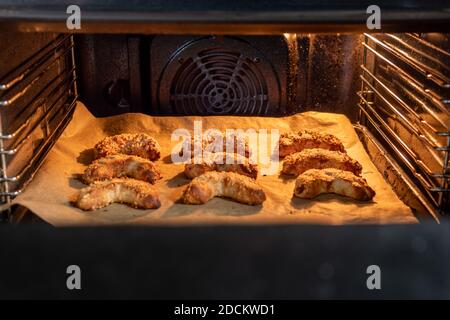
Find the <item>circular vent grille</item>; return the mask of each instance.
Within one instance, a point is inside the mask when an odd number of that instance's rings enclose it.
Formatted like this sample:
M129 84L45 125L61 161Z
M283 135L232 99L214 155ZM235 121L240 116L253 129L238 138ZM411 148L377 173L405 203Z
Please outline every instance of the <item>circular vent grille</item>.
M260 115L267 114L271 105L278 105L278 85L273 70L269 64L261 58L261 54L244 42L229 39L230 43L222 43L219 48L213 39L205 39L185 48L173 56L163 75L159 91L160 104L164 102L170 106L172 113L191 115L189 114L212 115L235 114ZM160 90L163 88L171 88L168 90Z

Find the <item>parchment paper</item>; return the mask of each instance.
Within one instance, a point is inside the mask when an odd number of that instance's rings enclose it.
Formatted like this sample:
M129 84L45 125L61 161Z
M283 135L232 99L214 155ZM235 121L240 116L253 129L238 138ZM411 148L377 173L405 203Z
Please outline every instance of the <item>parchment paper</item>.
M127 114L105 118L95 118L82 103L78 103L72 120L49 154L43 165L25 191L12 202L21 204L52 225L59 226L87 224L91 225L108 224L192 224L211 223L215 224L232 223L297 223L330 224L389 223L413 223L417 221L410 209L399 200L372 163L359 140L350 122L344 115L327 113L308 112L284 118L240 117L233 116L199 117L154 117L141 114ZM286 179L277 175L259 176L257 180L266 192L267 199L262 206L249 206L216 197L205 205L188 205L176 203L189 181L184 177L182 164L171 164L170 153L176 142L171 142L171 132L178 128L185 128L193 132L193 120L203 120L203 129L212 128L223 130L227 128L242 129L277 128L282 132L290 130L317 129L336 135L342 140L350 156L358 160L363 165L363 176L377 193L372 203L363 203L335 195L322 195L312 201L292 198L295 179ZM156 210L144 210L134 209L122 204L114 204L94 212L86 212L73 207L70 203L79 189L86 186L76 178L92 160L92 146L107 135L144 132L156 137L162 147L162 157L157 163L160 167L163 177L156 185L159 190L162 206Z

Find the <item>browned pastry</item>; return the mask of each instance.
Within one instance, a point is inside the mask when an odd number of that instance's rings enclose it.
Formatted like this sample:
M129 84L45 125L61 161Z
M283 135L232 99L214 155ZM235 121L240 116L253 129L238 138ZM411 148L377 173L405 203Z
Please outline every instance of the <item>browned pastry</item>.
M316 169L333 168L351 172L358 176L361 174L362 168L361 164L357 161L353 159L345 153L316 148L314 149L304 149L303 151L291 154L284 159L282 173L293 175L298 175L310 169Z
M318 148L330 150L335 151L339 151L345 153L345 149L342 143L336 136L312 130L304 130L297 133L285 133L280 135L279 142L279 156L282 158L290 154L301 151L305 149Z
M184 172L187 177L192 179L205 173L211 171L216 171L233 172L256 179L258 174L258 165L250 163L249 159L240 155L231 153L211 153L204 155L202 159L202 163L198 164L193 163L191 164L186 164Z
M107 137L96 144L94 148L96 152L96 159L110 155L118 154L135 155L153 161L160 158L161 149L157 141L150 136L144 133L139 133L137 134L121 134Z
M106 156L95 161L87 167L82 177L83 182L90 184L96 181L107 180L115 178L127 177L148 182L153 184L162 177L157 166L152 161L136 156L119 154Z
M87 187L80 190L78 197L74 204L79 208L85 210L95 210L109 205L113 203L125 203L133 207L145 209L152 209L161 207L158 192L154 186L142 181L131 179L121 178L123 179L115 179L96 182Z
M334 193L362 201L370 201L375 195L375 191L369 186L364 178L357 176L350 172L331 168L325 169L311 169L298 176L295 185L294 194L296 197L310 199L315 197L323 193Z
M223 145L219 152L226 152L227 140L233 141L234 151L232 152L242 155L246 157L250 157L251 152L247 136L240 136L233 132L231 133L220 133L222 140ZM216 139L216 136L211 134L212 135L202 135L202 140L200 146L200 142L195 140L194 137L189 138L184 141L183 144L190 143L191 151L191 157L194 157L194 150L197 145L198 150L202 150L202 152L212 153L216 151L214 147L214 143ZM178 155L183 156L183 149L181 149Z
M266 196L262 188L253 179L233 172L213 172L208 172L195 178L189 183L181 199L185 204L203 204L207 202L215 196L229 198L237 202L238 202L250 205L257 205L261 204L266 200Z

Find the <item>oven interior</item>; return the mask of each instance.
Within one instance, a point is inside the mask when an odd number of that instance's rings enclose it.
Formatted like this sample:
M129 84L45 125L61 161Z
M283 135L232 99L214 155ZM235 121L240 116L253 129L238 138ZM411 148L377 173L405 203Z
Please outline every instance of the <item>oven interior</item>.
M273 116L280 117L312 110L345 114L351 121L360 139L373 162L401 200L411 208L419 219L433 219L437 221L450 212L449 196L450 104L450 34L440 32L395 32L381 33L349 32L276 32L266 35L236 32L160 34L143 32L101 33L21 32L0 31L0 42L3 48L0 52L0 201L6 205L24 190L39 169L49 151L70 121L77 101L82 101L96 117L102 117L132 112L154 115L170 115L174 116L199 115ZM27 211L17 206L2 212L5 220L19 221Z

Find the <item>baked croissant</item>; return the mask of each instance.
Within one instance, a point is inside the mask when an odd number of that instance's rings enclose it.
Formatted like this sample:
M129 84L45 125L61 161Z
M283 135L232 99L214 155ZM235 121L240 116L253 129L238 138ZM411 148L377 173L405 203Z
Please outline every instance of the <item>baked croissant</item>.
M333 168L351 172L356 175L360 176L362 169L361 164L346 154L338 151L332 151L324 149L315 148L313 149L304 149L303 151L291 154L290 154L284 158L282 172L286 174L294 175L298 175L310 169L316 169Z
M295 184L294 193L295 196L300 198L311 199L323 193L334 193L362 201L370 201L375 195L375 191L369 186L364 178L357 176L350 172L331 168L325 169L311 169L298 176Z
M125 203L133 207L147 209L159 208L161 206L158 193L154 186L142 181L124 178L126 179L115 179L96 182L85 188L81 189L74 204L79 208L85 210L93 210L101 208L113 203Z
M202 156L202 162L198 164L193 163L185 165L184 171L186 176L191 179L210 171L218 171L233 172L256 179L258 174L258 164L251 164L248 158L237 154L220 152L222 153L210 153Z
M153 184L162 177L157 166L152 161L136 156L117 154L115 155L110 155L96 160L87 167L81 179L87 184L90 184L96 181L113 179L114 178L127 177L148 182Z
M253 179L233 172L213 172L208 172L195 178L189 183L181 199L182 202L188 204L204 204L214 197L223 197L231 199L238 202L250 205L257 205L261 204L266 200L266 196L262 188Z
M160 146L154 138L144 133L140 133L136 134L121 134L107 137L97 143L94 147L97 159L110 155L118 154L135 155L149 160L154 161L160 158L161 150Z
M280 135L278 147L279 147L279 156L282 158L288 155L296 152L300 152L305 149L318 148L330 150L335 151L339 151L345 153L345 149L342 143L336 136L312 130L305 130L295 133L285 133Z

